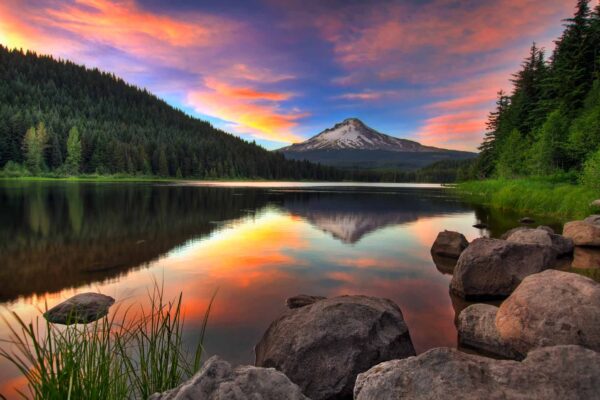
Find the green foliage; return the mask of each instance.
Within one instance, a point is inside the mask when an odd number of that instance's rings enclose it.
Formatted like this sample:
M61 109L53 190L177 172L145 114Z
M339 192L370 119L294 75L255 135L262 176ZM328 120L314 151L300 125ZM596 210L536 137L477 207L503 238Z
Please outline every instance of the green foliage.
M22 165L17 163L13 161L8 161L0 172L0 177L11 178L15 178L26 177L31 175L28 169Z
M68 174L75 175L80 172L81 156L81 141L78 129L76 127L72 127L69 132L67 143L67 157L65 163L65 168Z
M140 174L173 177L180 171L183 178L247 178L310 180L343 180L345 175L336 169L302 161L287 160L280 154L272 152L215 128L208 123L191 117L145 91L129 85L112 75L33 53L6 49L0 45L0 169L9 161L26 165L30 172L37 175L49 168L56 174L74 174L77 170L84 174ZM76 126L79 138L70 130ZM34 125L39 129L27 131Z
M588 0L578 0L573 18L567 19L564 31L557 41L550 63L545 60L544 51L533 44L529 55L522 64L522 69L513 75L514 91L509 95L499 92L495 110L490 114L478 164L479 168L470 174L469 179L476 179L493 177L510 178L529 176L545 176L573 170L580 172L584 161L588 155L600 147L600 5L591 12Z
M591 189L594 189L600 191L600 149L590 156L587 160L584 165L583 172L581 176L581 180L582 184Z
M96 400L145 399L153 393L170 389L178 385L198 371L203 351L202 343L214 294L207 308L199 337L193 349L185 348L183 341L182 295L173 302L164 301L162 287L155 286L149 297L150 306L148 312L141 308L140 314L131 316L131 309L117 310L112 315L90 324L80 325L57 326L46 321L42 324L37 320L33 323L25 323L17 314L13 313L14 322L5 321L11 333L10 340L15 349L0 348L0 355L17 367L27 381L29 393L20 393L24 398L49 400L80 399Z
M25 163L30 172L36 174L45 169L44 153L47 145L48 135L44 123L40 122L36 128L32 127L25 133L22 146L25 159Z
M566 177L562 176L560 182L553 178L535 179L514 179L510 180L498 179L465 182L458 185L458 190L468 199L478 202L482 202L496 208L504 210L513 210L528 213L534 213L540 215L551 215L564 218L584 218L594 211L590 207L590 202L600 197L600 191L563 181Z

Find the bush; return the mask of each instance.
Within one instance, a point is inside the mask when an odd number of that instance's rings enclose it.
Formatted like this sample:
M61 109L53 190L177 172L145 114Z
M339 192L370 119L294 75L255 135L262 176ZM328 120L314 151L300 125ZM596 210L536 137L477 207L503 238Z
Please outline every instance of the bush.
M594 153L586 160L581 177L581 181L583 185L591 189L600 190L600 149Z
M31 174L26 167L22 165L12 161L8 161L0 172L0 177L16 177L31 176Z

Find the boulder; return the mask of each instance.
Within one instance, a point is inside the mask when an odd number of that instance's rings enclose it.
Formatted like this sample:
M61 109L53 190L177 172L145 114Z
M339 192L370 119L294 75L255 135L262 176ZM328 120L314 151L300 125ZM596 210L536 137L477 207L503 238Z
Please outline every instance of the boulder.
M506 240L510 242L526 244L533 244L551 247L559 257L573 252L574 246L573 241L560 235L553 234L544 229L526 229L517 231L508 236Z
M466 249L469 244L465 236L457 232L449 231L446 230L439 233L431 249L431 253L439 256L453 258L459 258L460 254Z
M600 268L600 249L596 248L576 247L574 253L572 264L571 263L572 268L581 269L596 268Z
M435 254L432 254L432 259L436 267L441 273L445 274L452 275L455 267L457 263L457 258L439 256Z
M72 297L65 301L55 306L43 314L46 319L51 323L64 324L74 324L79 323L84 324L92 322L102 318L108 314L109 308L113 305L115 301L112 297L97 293L82 293Z
M351 398L356 376L383 361L411 356L416 354L400 309L395 303L387 299L363 296L341 296L322 300L303 307L289 310L271 324L255 348L256 365L262 367L273 367L283 372L295 383L299 385L305 395L314 400Z
M468 299L500 298L508 296L526 276L542 271L550 267L554 261L556 254L551 247L532 244L520 244L497 239L480 238L473 241L461 255L456 266L450 285L451 291L461 297Z
M507 231L499 237L501 238L499 239L505 240L514 233L519 231L528 230L532 229L532 228L520 226L520 227L513 228Z
M600 393L600 354L578 346L556 346L534 350L521 362L509 360L499 360L463 353L455 349L445 348L435 348L415 357L385 362L374 367L358 376L354 392L354 400L395 400L400 399L423 400L451 399L474 400L486 399L495 400L520 400L529 399L562 400L599 399Z
M590 204L591 207L600 207L600 199L599 199L592 201Z
M305 295L301 294L301 295L294 296L286 299L286 305L289 309L293 309L303 307L314 303L321 300L326 298L322 296L317 296Z
M252 366L238 366L234 368L227 362L214 355L205 362L200 371L189 380L176 388L168 391L150 396L149 400L186 400L191 399L214 400L228 399L235 400L280 399L303 400L309 400L301 391L299 387L290 381L283 373L271 368L260 368Z
M525 278L516 290L500 305L496 318L496 325L500 338L521 354L527 354L531 349L547 346L569 344L580 345L600 352L600 284L591 279L578 274L554 270L548 270Z
M600 246L600 226L586 221L573 221L567 223L564 225L563 234L564 237L572 239L576 246Z
M555 234L555 232L551 227L543 225L541 225L536 228L537 229L544 230L549 233L551 234Z
M519 354L512 349L508 344L504 342L497 331L495 323L498 307L486 304L473 304L466 308L459 314L457 327L459 340L460 344L477 350L483 353L510 359L515 359L519 358Z
M591 224L600 226L600 215L590 215L590 216L584 219L584 222L591 223Z

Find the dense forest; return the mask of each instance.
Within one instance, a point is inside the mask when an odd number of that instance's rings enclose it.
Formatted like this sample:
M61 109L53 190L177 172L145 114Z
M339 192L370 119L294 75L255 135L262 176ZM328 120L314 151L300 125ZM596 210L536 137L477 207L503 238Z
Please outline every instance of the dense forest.
M565 28L561 36L555 42L555 48L550 58L546 58L545 52L534 43L520 70L513 77L514 88L512 93L499 92L495 110L490 113L487 129L479 158L462 173L465 178L508 178L538 176L562 176L594 188L600 188L600 4L592 10L589 0L578 0L574 17L565 21Z
M167 104L148 92L127 84L113 75L33 53L6 49L0 45L0 168L9 173L54 173L62 175L127 173L171 177L220 178L310 179L324 180L343 179L343 173L335 169L306 162L286 160L282 155L274 153L215 128L208 123L191 117Z

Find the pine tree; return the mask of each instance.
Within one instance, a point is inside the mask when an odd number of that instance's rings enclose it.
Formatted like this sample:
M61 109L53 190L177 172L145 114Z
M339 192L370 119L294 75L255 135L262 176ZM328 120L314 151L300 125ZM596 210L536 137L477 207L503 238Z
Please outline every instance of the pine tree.
M65 167L67 172L72 175L76 175L80 172L80 168L82 155L82 150L81 141L78 129L76 127L72 127L69 131L67 142L67 157L65 163Z
M32 127L26 132L22 146L26 165L30 172L34 174L40 173L45 167L44 155L48 140L46 128L44 123L40 122L36 128Z

